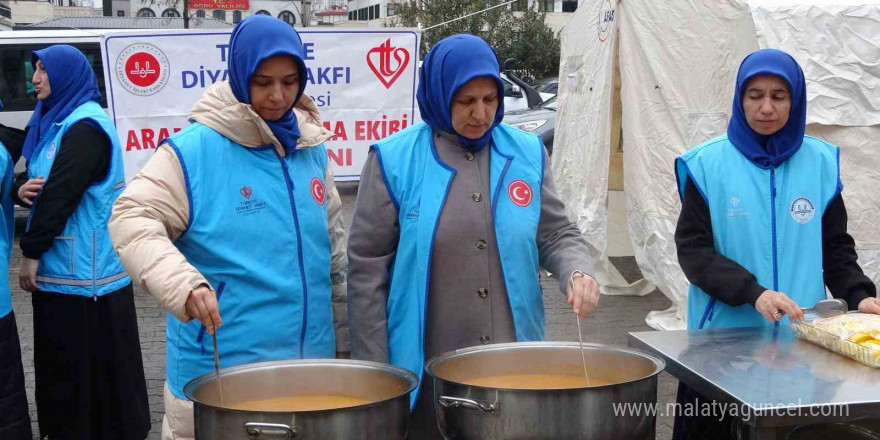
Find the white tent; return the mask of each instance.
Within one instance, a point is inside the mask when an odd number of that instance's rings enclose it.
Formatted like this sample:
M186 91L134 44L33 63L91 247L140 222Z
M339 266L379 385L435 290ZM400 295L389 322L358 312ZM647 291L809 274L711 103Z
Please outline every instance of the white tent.
M808 92L808 133L842 147L841 166L849 223L863 269L876 283L880 278L880 93L880 1L876 0L695 0L666 2L653 0L585 0L562 32L559 103L553 164L560 193L598 258L597 273L605 294L644 294L647 283L629 287L606 261L609 158L613 139L621 137L628 225L634 254L647 281L660 288L673 302L672 309L648 315L647 323L657 329L679 329L685 326L688 283L677 262L673 236L680 208L673 168L674 159L689 148L724 132L730 115L736 72L743 57L760 48L779 48L793 55L805 70ZM619 72L619 93L615 86L615 72Z

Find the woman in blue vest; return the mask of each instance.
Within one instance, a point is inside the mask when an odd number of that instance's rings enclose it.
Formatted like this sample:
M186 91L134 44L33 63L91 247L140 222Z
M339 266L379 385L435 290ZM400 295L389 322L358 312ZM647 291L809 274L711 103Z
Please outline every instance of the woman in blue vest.
M18 331L11 301L11 291L7 276L0 280L0 379L0 438L11 440L31 440L32 436ZM11 194L14 164L18 157L13 157L4 143L0 140L0 216L0 266L8 270L14 238L14 212ZM0 111L4 107L0 101ZM0 131L5 131L4 127Z
M793 57L779 50L764 49L747 56L738 72L731 119L726 134L697 146L677 159L676 168L682 208L675 236L680 265L691 284L688 307L688 329L777 325L784 319L803 319L802 307L808 307L825 298L826 286L834 297L845 299L850 309L880 314L875 286L859 267L852 237L847 232L847 215L841 194L843 187L839 175L839 148L805 134L807 98L804 73ZM712 418L676 417L674 439L729 438L729 426ZM711 401L680 383L678 398L680 402Z
M456 349L483 344L544 339L544 312L538 272L541 265L559 276L559 287L580 317L588 315L597 305L598 293L586 245L577 227L570 222L555 190L549 160L539 138L503 124L503 87L494 50L479 37L457 34L440 41L424 58L417 97L423 121L374 145L362 173L349 242L349 310L354 358L394 363L422 375L425 361L436 355ZM423 380L421 392L412 393L415 409L410 438L440 438L434 418L432 383Z
M41 438L62 439L144 439L150 428L149 411L131 281L114 253L107 229L112 205L125 186L122 158L115 127L99 104L101 98L91 64L80 51L71 46L56 45L33 53L34 76L33 81L39 101L28 124L22 154L27 160L27 182L14 190L19 202L30 209L26 230L20 241L23 257L19 276L21 288L32 293L34 328L34 356L38 418Z
M306 358L331 358L348 349L337 345L331 289L344 288L344 233L340 234L341 208L324 142L333 135L323 128L316 107L304 92L307 74L300 37L293 28L279 19L257 15L241 21L231 33L228 62L229 80L215 84L204 93L190 113L192 125L166 140L116 203L110 228L117 251L134 278L168 310L165 409L162 439L193 439L193 408L182 390L195 377L213 371L213 349L210 335L216 333L221 368L257 362Z

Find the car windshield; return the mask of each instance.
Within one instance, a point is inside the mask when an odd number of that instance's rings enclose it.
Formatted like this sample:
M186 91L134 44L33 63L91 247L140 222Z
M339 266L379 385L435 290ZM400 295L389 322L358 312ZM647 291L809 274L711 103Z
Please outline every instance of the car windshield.
M543 85L539 88L539 92L546 93L556 94L558 91L558 83L554 82L552 82L547 84Z
M557 110L557 96L554 96L549 99L543 103L541 104L541 108L548 109L555 111Z

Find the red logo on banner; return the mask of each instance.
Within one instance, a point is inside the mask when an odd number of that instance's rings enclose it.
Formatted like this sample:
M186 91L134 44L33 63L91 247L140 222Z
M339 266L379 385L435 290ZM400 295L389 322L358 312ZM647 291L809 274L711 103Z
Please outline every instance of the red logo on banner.
M240 191L240 192L245 199L249 199L251 196L253 192L251 187L247 186L243 186Z
M516 180L511 183L508 188L508 194L512 202L516 205L522 207L528 206L532 200L533 196L532 190L528 184L521 180Z
M170 74L170 67L169 62L164 52L154 45L143 43L135 43L125 48L119 55L116 61L115 72L121 86L132 94L140 96L147 96L155 94L162 90L169 80Z
M391 46L391 40L387 39L384 43L377 47L372 48L367 54L367 62L370 68L388 90L402 74L406 68L410 60L410 53L407 49Z
M148 87L155 83L160 78L161 67L156 57L146 52L139 52L134 54L126 61L125 68L125 75L132 83L139 87Z
M316 202L320 205L323 205L325 201L325 189L323 184L320 179L316 178L311 179L311 193Z

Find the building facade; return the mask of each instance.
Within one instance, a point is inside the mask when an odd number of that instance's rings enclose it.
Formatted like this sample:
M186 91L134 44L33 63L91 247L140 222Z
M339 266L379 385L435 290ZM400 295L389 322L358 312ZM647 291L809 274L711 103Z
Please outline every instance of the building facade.
M327 10L332 9L347 8L347 0L312 0L312 8L316 13Z
M193 17L211 17L234 25L249 16L258 14L276 17L293 26L301 26L303 22L303 8L302 1L270 0L188 0L189 14ZM182 17L183 11L183 0L113 0L113 15L120 16L161 17Z
M348 0L348 20L353 22L358 21L368 23L360 25L373 27L387 25L394 25L392 20L386 20L397 15L401 4L419 0ZM556 31L560 30L584 0L529 0L529 7L547 13L546 21L549 27Z
M363 21L382 20L397 15L397 10L400 4L406 3L406 0L348 0L347 4L348 10L348 20L355 21Z
M29 24L43 21L54 18L53 6L50 2L46 1L18 0L10 0L9 3L11 15L11 19L16 25Z
M537 4L538 9L543 12L564 13L571 13L575 12L577 8L583 0L535 0Z
M5 28L4 24L14 26L28 25L60 17L87 17L95 14L90 4L80 4L80 0L53 0L49 1L27 0L1 0L0 5L0 29Z
M94 15L91 1L76 0L0 0L0 30L37 23L59 17L89 17Z
M348 20L348 12L346 8L336 6L315 13L318 25L334 25L340 22Z
M8 0L0 0L0 31L4 31L11 30L14 25L12 18L12 13L11 8Z

